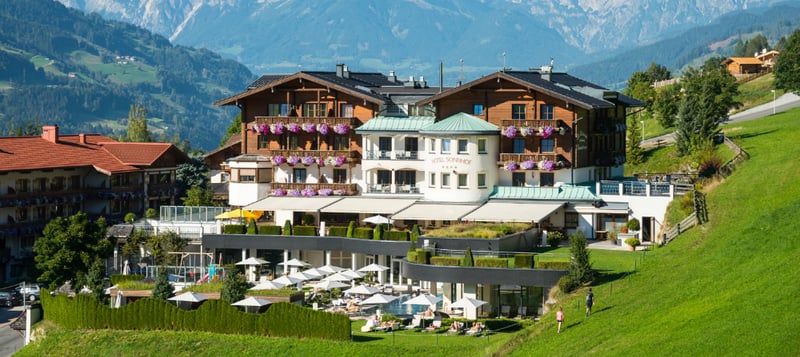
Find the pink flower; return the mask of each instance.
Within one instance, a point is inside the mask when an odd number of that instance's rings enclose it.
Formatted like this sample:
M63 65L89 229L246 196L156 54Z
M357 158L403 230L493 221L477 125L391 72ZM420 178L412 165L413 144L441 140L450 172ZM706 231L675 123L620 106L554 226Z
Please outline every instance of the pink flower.
M530 136L535 134L536 132L536 130L532 127L522 127L520 131L521 135L524 136Z
M286 158L284 156L280 155L276 155L272 158L272 162L277 165L280 165L286 162Z
M302 126L303 131L307 132L308 133L314 133L316 130L316 125L312 123L303 123Z
M261 124L258 128L258 132L262 135L265 135L269 133L269 126L265 124Z
M319 167L324 167L325 165L325 160L321 157L320 156L317 160L317 163Z
M318 193L317 192L314 188L306 187L308 188L304 188L301 192L302 196L309 197L314 196Z
M287 195L290 196L296 197L301 196L301 191L296 189L290 189L289 191L288 189Z
M323 188L319 190L318 193L321 196L330 196L333 192L333 190L328 188Z
M320 123L319 125L318 123L317 130L318 132L323 135L327 135L329 131L329 127L328 124L324 123Z
M555 164L555 162L545 159L542 164L541 167L542 170L551 171L553 171Z
M554 128L551 126L545 126L543 130L542 131L542 137L546 139L551 137L552 136L554 132Z
M534 161L530 160L527 160L520 163L520 167L525 170L530 170L534 169L535 165Z
M285 127L283 123L282 122L278 122L280 123L277 123L270 125L270 129L273 134L280 135L284 133L284 129Z
M518 169L518 165L513 161L509 161L504 167L506 171L512 172L517 170Z
M289 123L287 126L287 130L290 132L294 133L298 133L301 129L300 125L297 123Z
M344 156L337 156L335 159L334 166L338 167L344 164L346 160L346 157Z
M512 125L513 126L508 126L505 130L505 136L509 138L512 138L516 136L517 134L517 129L516 127Z
M310 156L306 156L301 159L301 160L304 165L309 166L313 164L317 161L315 157Z
M275 196L286 196L287 194L288 193L284 190L280 188L279 188L272 190L272 195Z
M287 160L288 164L293 166L299 163L300 162L300 158L296 156L289 156Z
M336 134L343 135L347 134L349 130L349 126L348 125L339 123L334 126L334 131Z

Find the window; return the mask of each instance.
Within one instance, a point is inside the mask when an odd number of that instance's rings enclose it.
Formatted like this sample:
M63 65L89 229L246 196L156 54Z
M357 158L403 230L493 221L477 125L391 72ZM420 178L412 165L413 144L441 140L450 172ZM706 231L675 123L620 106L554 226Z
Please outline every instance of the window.
M32 188L33 192L43 192L47 191L47 178L36 178L33 180L33 184Z
M349 138L346 136L337 135L332 138L334 138L333 149L336 150L348 150L349 148Z
M577 228L579 223L579 216L577 212L565 212L565 219L564 217L565 223L564 221L565 228Z
M81 176L79 175L74 175L70 177L70 188L73 189L80 189L81 187Z
M260 149L264 149L268 148L269 141L267 136L261 135L260 135L256 138L258 138L258 148Z
M67 189L66 188L66 177L61 176L57 176L52 179L51 186L51 190L55 191L59 191ZM130 178L129 174L124 176L129 179ZM128 185L130 185L130 182L127 182Z
M525 185L525 173L523 172L513 172L512 175L512 186L520 187L524 187Z
M485 188L486 186L486 174L484 173L478 173L477 176L477 182L478 188Z
M486 139L478 139L477 143L478 149L478 153L481 154L486 154L487 152L487 143Z
M289 150L296 150L298 147L298 139L297 135L288 135L287 138L287 147L285 147Z
M16 222L26 222L28 219L28 207L17 207L16 212Z
M352 118L354 115L354 108L352 104L341 104L340 107L340 116L344 118Z
M467 188L468 182L467 177L469 176L466 174L458 174L457 176L458 184L458 188Z
M526 108L525 104L512 104L512 119L518 120L522 120L526 119Z
M347 173L346 169L333 169L333 182L336 183L346 183L347 181Z
M430 173L429 183L429 187L435 187L436 185L436 174L434 173Z
M15 189L16 187L16 193L25 193L29 192L29 180L27 179L18 179L17 181L16 179L16 184Z
M451 139L441 139L441 153L450 153L451 151L451 147L450 142L451 144Z
M307 174L306 169L302 168L295 168L293 169L293 173L292 182L295 183L305 183Z
M268 104L268 116L281 116L283 117L288 116L288 104L284 103L279 103L275 104Z
M430 138L432 139L428 139L428 143L429 153L435 153L436 141L436 139Z
M390 185L391 183L391 171L387 170L379 170L381 171L377 171L377 183L381 185Z
M417 157L417 153L419 149L418 145L418 138L414 137L406 137L404 140L404 146L406 153L411 154L407 156L411 159L416 159Z
M553 152L554 150L554 139L541 139L541 152Z
M464 139L460 139L457 141L458 149L458 153L461 154L466 154L468 150L467 149L468 144L468 140Z
M554 109L553 105L549 104L541 104L540 107L540 119L543 120L552 120L554 117Z
M238 182L255 182L256 169L238 169Z
M387 152L387 153L392 151L392 138L390 137L379 137L379 150L383 152Z
M483 104L474 104L473 109L473 115L483 115L484 113L484 108Z
M516 138L512 140L513 146L513 153L520 154L525 153L525 139L521 138Z
M540 173L540 186L553 186L554 184L554 174L552 173Z
M442 187L450 187L450 174L448 173L442 173Z
M395 183L398 185L410 185L414 186L416 183L416 171L408 170L396 170L395 173Z
M302 117L321 117L326 116L327 107L326 103L307 103L302 105Z

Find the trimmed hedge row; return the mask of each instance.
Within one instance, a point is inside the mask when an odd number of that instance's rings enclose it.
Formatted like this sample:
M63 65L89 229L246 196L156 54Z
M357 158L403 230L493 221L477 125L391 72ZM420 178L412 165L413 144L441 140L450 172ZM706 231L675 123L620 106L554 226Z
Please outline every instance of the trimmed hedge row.
M540 269L545 269L564 270L568 270L570 265L570 262L566 261L539 261L536 266Z
M485 257L478 257L474 259L476 267L480 267L503 268L509 268L509 261L507 258Z
M461 266L462 262L462 257L442 256L435 256L430 258L430 265L447 266Z
M241 224L228 224L223 227L223 233L226 234L244 234L246 231L246 226Z
M317 231L315 226L294 226L293 229L293 235L298 236L317 236Z
M534 268L535 263L533 254L516 254L514 257L514 268Z
M269 225L265 226L260 226L259 229L259 234L266 235L281 235L282 231L281 227L279 226L272 225Z
M373 239L373 229L371 228L355 228L354 232L353 233L353 238L364 239Z
M315 338L344 341L350 340L350 321L347 316L309 309L290 303L280 302L272 304L264 313L257 314L241 312L224 300L206 300L197 310L183 310L164 300L149 298L144 298L118 309L114 309L98 304L94 298L88 295L79 294L74 299L63 295L51 296L46 291L41 294L42 307L47 319L65 328L74 329L164 330L187 331L202 331L216 333L271 336L282 337Z
M328 228L328 236L343 237L347 237L347 231L348 227L344 226L332 226Z
M383 235L383 240L392 241L408 241L409 239L409 232L407 231L385 231Z
M112 274L110 278L111 285L116 285L122 282L135 281L141 281L145 279L145 275L137 274L124 275L122 274Z

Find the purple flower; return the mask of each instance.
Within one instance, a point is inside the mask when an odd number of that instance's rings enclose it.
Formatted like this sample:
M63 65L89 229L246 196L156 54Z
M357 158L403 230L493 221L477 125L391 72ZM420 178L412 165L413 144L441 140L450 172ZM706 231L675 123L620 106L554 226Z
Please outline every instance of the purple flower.
M535 165L534 161L530 160L527 160L520 163L520 167L525 170L530 170L534 169Z
M319 167L324 167L325 165L325 160L321 157L320 156L317 160L317 163Z
M506 171L512 172L517 170L518 168L518 167L517 163L513 161L509 161L504 167Z
M309 197L314 196L318 193L317 192L314 188L306 187L308 188L304 188L301 192L302 196Z
M543 130L542 131L542 137L546 139L551 137L553 135L554 131L553 127L551 126L545 126Z
M317 125L317 130L320 134L325 135L327 135L329 131L329 127L328 124L324 123L321 123Z
M290 132L294 133L298 133L301 129L300 125L297 123L289 123L287 126L287 130Z
M549 171L553 171L555 164L555 162L545 159L542 164L541 167L542 170Z
M520 131L521 135L524 136L530 136L535 134L536 132L536 130L532 127L522 127Z
M334 166L338 167L344 164L346 160L346 157L344 156L337 156L335 159Z
M270 129L273 134L280 135L284 133L284 129L285 127L283 123L281 122L273 124L270 125Z
M297 197L301 196L301 191L296 189L290 189L289 191L288 189L287 195L290 196Z
M280 165L286 162L286 158L284 156L280 155L275 155L274 157L273 155L272 162L276 165Z
M329 188L323 188L319 190L318 193L321 196L330 196L333 192L333 190Z
M299 163L300 162L300 158L296 156L289 156L287 160L288 164L293 166Z
M314 133L316 130L316 125L312 123L303 123L302 126L303 131L307 132L308 133Z
M270 134L269 133L269 126L266 124L260 124L258 128L258 132L262 135Z
M336 134L343 135L347 134L349 130L349 126L345 124L339 123L334 126L334 131Z
M315 163L316 163L316 158L311 156L306 156L301 159L301 160L304 165L309 166Z
M508 126L505 130L505 136L509 138L512 138L516 136L517 134L517 129L516 127L512 125L513 126Z
M286 196L287 194L287 192L283 189L279 188L272 190L272 195L275 196Z

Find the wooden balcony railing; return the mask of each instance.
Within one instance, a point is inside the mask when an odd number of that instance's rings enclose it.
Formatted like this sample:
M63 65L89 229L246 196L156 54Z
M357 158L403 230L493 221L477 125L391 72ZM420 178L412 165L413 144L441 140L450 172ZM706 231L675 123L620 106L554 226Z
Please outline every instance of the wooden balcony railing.
M268 150L267 155L272 156L281 155L288 158L290 156L296 156L300 158L307 156L322 157L322 158L331 157L343 156L349 159L358 158L359 156L357 151L353 150L288 150L275 149L271 150Z
M510 161L514 161L518 165L523 162L529 160L537 164L543 160L551 161L557 163L554 167L555 169L568 168L571 164L566 158L561 155L555 154L524 154L502 153L500 155L500 159L497 163L498 166L503 166Z
M340 189L347 196L358 195L358 185L354 183L281 183L275 182L271 184L273 189L282 189L286 191L293 190L297 190L301 191L307 188L310 188L318 191L322 189L329 189L335 192Z
M564 127L569 128L570 126L564 121L559 119L547 120L539 120L527 119L523 120L517 119L505 119L501 120L501 127L513 126L518 127L535 127L535 128L548 126L555 127Z
M255 116L255 124L264 124L268 125L280 123L287 124L292 123L296 123L300 124L307 123L320 124L324 123L330 126L338 124L344 124L350 126L352 128L359 123L357 118L326 117L287 117L259 116Z

